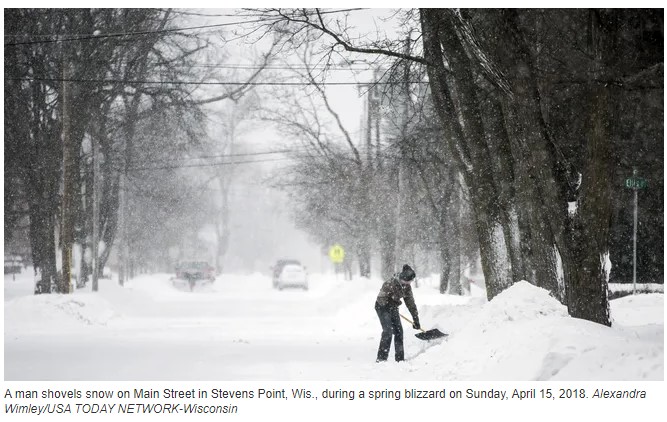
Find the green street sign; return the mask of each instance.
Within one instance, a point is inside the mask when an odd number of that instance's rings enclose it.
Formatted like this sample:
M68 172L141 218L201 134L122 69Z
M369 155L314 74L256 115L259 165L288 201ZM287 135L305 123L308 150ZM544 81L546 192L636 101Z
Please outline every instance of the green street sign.
M635 189L643 189L647 187L648 183L646 179L634 176L629 178L625 179L625 186L626 188Z

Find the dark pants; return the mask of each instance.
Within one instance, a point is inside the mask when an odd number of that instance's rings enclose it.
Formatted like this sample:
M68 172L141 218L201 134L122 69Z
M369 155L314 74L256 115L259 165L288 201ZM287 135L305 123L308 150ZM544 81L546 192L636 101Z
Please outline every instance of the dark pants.
M386 361L390 350L392 335L394 336L395 361L404 361L403 331L397 307L385 307L379 306L376 302L375 308L382 327L382 331L381 338L377 355L377 361Z

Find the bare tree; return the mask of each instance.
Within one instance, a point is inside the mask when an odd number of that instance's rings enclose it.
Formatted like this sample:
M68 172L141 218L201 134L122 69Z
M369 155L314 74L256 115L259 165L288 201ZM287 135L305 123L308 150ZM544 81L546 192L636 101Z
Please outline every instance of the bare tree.
M661 27L663 21L648 11L633 13L591 11L587 20L580 11L560 12L509 10L474 11L447 9L420 9L418 28L410 11L403 22L422 35L423 49L405 53L400 47L400 40L354 38L346 21L319 9L264 9L260 11L279 31L297 34L308 28L319 32L331 51L383 56L412 61L426 66L431 94L448 149L457 161L469 191L479 241L488 299L493 298L520 277L528 277L566 302L572 315L609 325L606 285L611 201L612 160L611 145L604 141L613 113L620 108L619 96L611 96L611 86L633 90L633 84L619 76L622 72L646 74L648 68L662 61L662 57L654 56L642 62L627 61L619 52L630 46L653 50L654 38L641 36L647 31L645 24ZM593 101L575 121L589 134L579 157L566 158L543 114L550 109L541 90L550 75L538 66L538 57L544 48L565 53L559 57L553 55L546 61L552 68L559 62L562 74L572 78L570 84L590 84ZM568 202L579 204L573 217L568 216ZM485 28L488 35L479 36L475 27ZM520 246L527 238L531 249ZM577 43L587 33L587 42ZM528 274L527 268L536 270L537 274ZM546 18L534 19L535 14Z
M13 41L5 45L6 76L11 82L6 85L6 121L11 120L6 140L23 169L13 173L23 181L17 185L27 187L15 200L29 210L33 259L38 281L35 292L49 292L55 285L63 292L70 291L64 277L59 279L55 251L63 249L65 258L72 242L81 244L82 256L92 242L101 242L99 266L103 266L117 237L118 229L128 202L126 177L132 168L145 164L136 160L136 146L143 141L138 137L142 123L171 113L172 121L181 127L187 141L195 144L202 135L195 129L202 115L198 107L202 104L243 95L261 70L261 65L246 81L213 96L197 96L197 87L211 75L202 74L193 66L210 43L205 37L185 31L174 30L175 17L169 10L149 9L83 9L51 10L15 9L5 15L6 28ZM100 239L91 239L91 190L90 152L84 148L92 142L100 146L103 190L100 218ZM64 197L60 193L59 176L64 170L68 176ZM64 145L68 145L68 162L58 160ZM53 38L34 40L32 35L51 33ZM34 117L30 122L15 114L14 110ZM83 35L68 37L57 36L63 33ZM61 197L65 200L66 208L61 209ZM129 256L127 246L120 255ZM85 265L79 275L85 277ZM128 233L123 224L121 232ZM123 269L120 280L126 277Z

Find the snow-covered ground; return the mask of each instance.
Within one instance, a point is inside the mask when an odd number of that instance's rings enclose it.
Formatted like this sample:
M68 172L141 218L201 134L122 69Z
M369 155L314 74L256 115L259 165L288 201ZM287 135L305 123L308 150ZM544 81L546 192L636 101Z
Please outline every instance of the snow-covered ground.
M482 291L473 285L471 297L440 295L433 279L426 279L414 290L423 328L437 328L449 334L447 340L424 342L414 337L415 330L404 324L407 361L400 364L391 361L377 365L374 361L381 329L373 307L380 280L341 280L332 275L311 275L310 290L273 290L269 278L258 274L246 276L224 275L212 285L190 292L174 288L167 273L138 277L122 287L110 280L101 280L99 293L84 289L69 295L33 295L31 275L25 272L14 279L5 275L4 298L4 380L342 380L486 380L521 381L544 380L664 380L664 295L655 293L624 297L611 301L612 328L569 317L564 307L543 290L521 281L488 303ZM401 313L410 316L404 306Z

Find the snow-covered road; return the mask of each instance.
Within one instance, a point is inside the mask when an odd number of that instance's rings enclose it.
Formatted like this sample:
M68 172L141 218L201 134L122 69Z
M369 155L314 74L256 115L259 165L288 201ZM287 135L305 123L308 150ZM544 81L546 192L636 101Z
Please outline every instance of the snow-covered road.
M31 295L31 279L26 273L14 280L5 276L5 380L448 380L633 379L640 380L663 379L664 296L656 294L613 300L612 310L617 322L612 329L568 317L565 308L542 290L521 282L487 304L479 290L471 297L440 295L435 285L426 280L414 291L424 328L437 328L451 334L448 341L423 342L413 337L414 330L404 323L407 363L374 363L380 329L373 307L380 280L345 281L330 275L312 276L309 290L274 290L268 277L256 275L219 277L213 285L190 292L174 288L167 274L139 276L122 288L110 280L103 280L98 294L84 289L69 295Z
M6 304L5 317L5 378L10 379L98 379L102 380L211 379L224 380L247 379L326 379L334 375L336 379L357 379L356 367L350 363L372 362L375 353L373 335L377 329L370 330L369 319L374 318L371 297L366 315L345 315L345 298L336 293L336 286L314 277L309 291L293 290L278 291L271 288L270 280L264 277L222 277L211 286L204 286L193 292L178 290L171 285L168 274L136 278L124 289L105 281L98 297L91 293L80 293L70 296L18 297ZM36 318L23 313L35 301L42 302L44 314ZM47 312L54 312L60 323L47 316ZM349 326L346 321L356 322Z

